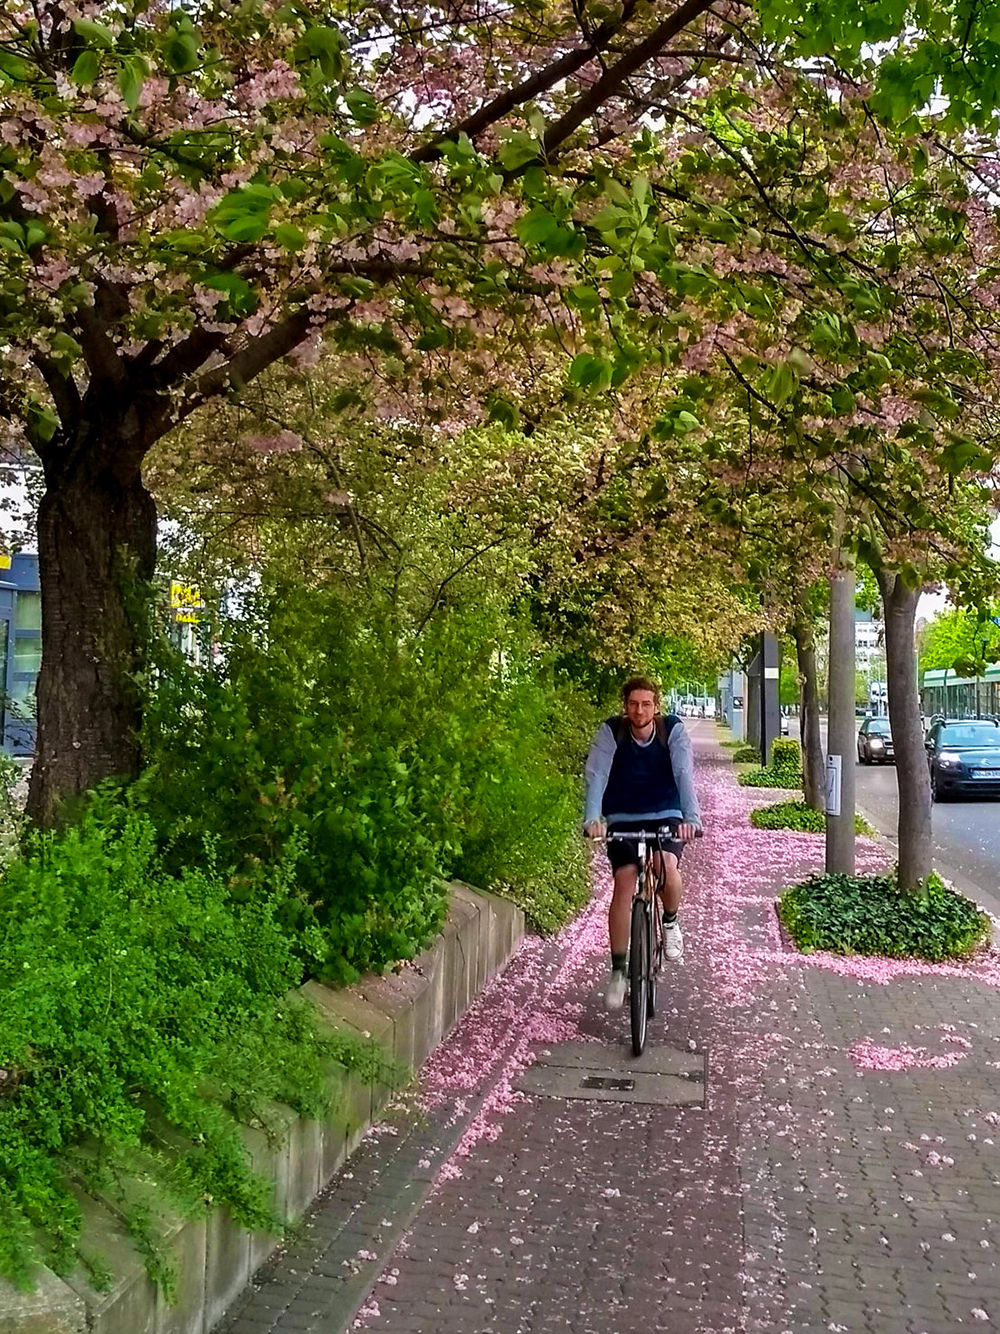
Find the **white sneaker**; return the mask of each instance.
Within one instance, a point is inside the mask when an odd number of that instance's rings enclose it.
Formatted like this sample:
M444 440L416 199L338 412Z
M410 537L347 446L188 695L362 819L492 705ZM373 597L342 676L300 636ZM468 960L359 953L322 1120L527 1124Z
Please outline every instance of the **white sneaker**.
M605 992L605 1007L608 1012L619 1012L623 1008L626 992L626 981L625 972L618 970L612 970Z
M679 961L683 956L683 937L679 924L676 922L672 924L664 926L664 954L667 960L674 962Z

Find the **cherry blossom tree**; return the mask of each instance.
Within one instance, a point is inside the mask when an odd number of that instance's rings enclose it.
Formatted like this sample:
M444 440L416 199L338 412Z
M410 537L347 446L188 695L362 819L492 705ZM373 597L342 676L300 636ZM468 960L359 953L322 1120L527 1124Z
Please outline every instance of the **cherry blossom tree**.
M483 378L472 411L513 420L522 385L507 372L502 346L550 341L572 359L572 382L602 392L649 368L655 346L669 357L684 342L692 367L711 349L752 380L734 352L756 320L750 355L761 361L781 326L794 339L789 302L820 309L805 290L818 275L878 324L877 283L863 265L847 261L839 211L817 181L814 213L783 213L779 183L799 152L794 115L784 145L773 126L804 88L827 119L870 78L874 111L912 124L937 81L945 90L953 123L989 126L993 105L992 2L969 16L957 0L929 12L884 0L858 8L840 0L818 13L786 1L686 0L679 4L429 4L324 0L215 0L189 7L160 0L13 0L0 18L0 412L41 459L46 487L37 522L43 593L43 664L38 689L38 741L29 804L36 821L52 822L60 799L137 766L142 613L155 557L155 511L141 473L151 446L221 394L239 394L263 369L289 354L308 360L323 335L343 358L378 357L401 387L433 385L458 354L478 361ZM812 375L793 347L772 366L772 397L790 412ZM818 318L812 343L866 347L866 389L878 380L878 354L856 331ZM725 203L735 179L757 190L762 230ZM768 121L773 165L754 157L746 127ZM875 69L864 51L906 33ZM850 192L850 152L842 149L831 169ZM913 371L891 358L888 381Z

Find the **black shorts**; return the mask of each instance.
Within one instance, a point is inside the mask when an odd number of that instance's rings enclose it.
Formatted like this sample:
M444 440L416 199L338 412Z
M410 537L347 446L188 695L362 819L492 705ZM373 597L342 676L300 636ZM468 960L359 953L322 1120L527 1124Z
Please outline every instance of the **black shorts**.
M608 827L608 833L626 833L632 830L643 830L660 829L664 831L659 842L660 850L673 854L679 863L682 855L684 843L670 836L670 824L662 821L647 821L616 822ZM613 872L627 865L638 866L638 841L616 840L607 843L607 853ZM647 845L651 851L653 845Z

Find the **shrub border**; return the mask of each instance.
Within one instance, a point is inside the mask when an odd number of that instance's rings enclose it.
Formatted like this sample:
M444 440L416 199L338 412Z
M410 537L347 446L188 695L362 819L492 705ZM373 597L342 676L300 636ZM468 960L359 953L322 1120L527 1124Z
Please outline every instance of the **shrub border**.
M310 981L297 991L316 1007L320 1022L379 1046L393 1071L392 1084L367 1085L353 1071L330 1071L331 1112L325 1121L308 1121L284 1107L275 1107L276 1132L247 1129L244 1136L255 1169L274 1184L277 1210L289 1223L297 1220L354 1149L393 1093L402 1088L492 977L506 965L525 933L524 914L515 904L454 881L445 926L431 945L397 973L365 978L351 987L335 989ZM148 1276L145 1262L128 1239L116 1214L101 1201L83 1200L88 1246L110 1262L113 1272L109 1288L98 1292L80 1265L64 1279L41 1268L33 1291L25 1293L0 1280L0 1319L6 1334L134 1334L137 1329L169 1329L172 1334L199 1334L213 1327L279 1243L279 1236L247 1233L218 1208L203 1217L185 1220L142 1181L142 1161L137 1159L134 1189L150 1206L166 1258L175 1264L178 1278L175 1303L170 1306Z

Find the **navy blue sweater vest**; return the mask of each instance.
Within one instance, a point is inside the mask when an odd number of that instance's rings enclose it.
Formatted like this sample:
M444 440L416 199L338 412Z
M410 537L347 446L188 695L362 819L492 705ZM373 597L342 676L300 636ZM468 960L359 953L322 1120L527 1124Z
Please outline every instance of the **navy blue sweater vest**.
M602 811L605 815L624 812L640 815L675 809L680 810L680 796L674 777L668 747L669 733L678 720L675 715L668 715L656 728L652 741L644 747L634 742L628 722L620 717L606 720L617 740L617 747L602 802Z

